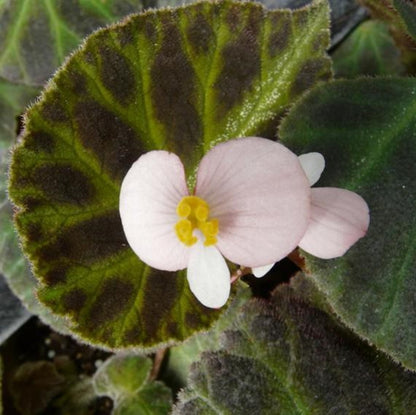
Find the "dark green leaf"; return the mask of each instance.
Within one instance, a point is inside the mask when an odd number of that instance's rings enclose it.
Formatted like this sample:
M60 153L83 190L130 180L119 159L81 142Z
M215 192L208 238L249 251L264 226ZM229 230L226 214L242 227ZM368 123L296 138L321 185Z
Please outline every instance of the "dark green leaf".
M416 218L415 213L416 200L416 78L400 79L364 79L353 81L338 81L316 88L296 105L283 122L280 131L282 140L298 154L311 151L318 151L326 157L326 167L318 186L332 186L350 189L364 197L370 207L370 226L367 236L361 240L342 258L325 261L306 255L306 267L336 312L349 327L408 368L416 369L416 317L415 308L416 286Z
M370 20L363 23L357 28L353 32L338 48L332 56L334 64L334 70L337 77L354 78L360 75L368 75L372 76L381 75L399 75L404 74L405 70L401 60L400 52L390 34L387 25L378 21Z
M113 415L157 414L168 414L172 404L172 398L170 389L160 382L152 381L149 378L152 366L152 362L148 357L137 355L116 355L109 358L104 365L99 368L94 376L93 381L94 388L98 396L110 396L114 401Z
M154 11L131 17L121 24L94 33L55 76L40 100L27 114L25 131L21 143L15 150L11 172L10 195L18 207L16 221L25 251L33 263L35 272L42 285L38 297L56 313L72 315L74 323L72 329L75 334L93 343L112 348L139 347L149 349L159 344L184 339L196 331L208 328L219 317L219 311L207 309L198 303L188 288L184 272L171 273L154 270L142 263L128 246L119 218L118 203L121 180L133 162L143 153L155 149L165 149L175 152L182 158L191 181L199 158L216 143L240 136L257 135L274 136L277 121L290 102L321 79L328 79L331 74L330 62L324 52L328 44L328 3L323 0L316 0L312 6L298 11L267 11L256 3L206 2L179 9Z
M233 329L226 332L223 351L204 353L200 362L193 366L189 380L189 387L180 394L180 400L173 413L184 415L205 414L239 415L252 414L272 415L347 414L410 414L416 412L416 375L403 370L382 354L359 340L331 316L309 301L314 289L309 281L301 276L297 276L290 285L281 285L270 301L260 300L249 302L235 322Z

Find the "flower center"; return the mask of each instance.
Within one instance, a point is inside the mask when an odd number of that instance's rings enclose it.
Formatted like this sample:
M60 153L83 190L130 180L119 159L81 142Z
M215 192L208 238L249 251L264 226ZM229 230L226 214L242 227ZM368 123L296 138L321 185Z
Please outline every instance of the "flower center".
M199 229L205 237L204 245L207 246L214 245L217 241L216 235L218 234L219 225L217 219L208 220L209 212L209 205L202 199L196 196L184 196L177 206L176 210L177 214L181 219L175 224L175 231L178 238L181 242L188 246L194 245L197 241L197 237L192 234L195 229Z

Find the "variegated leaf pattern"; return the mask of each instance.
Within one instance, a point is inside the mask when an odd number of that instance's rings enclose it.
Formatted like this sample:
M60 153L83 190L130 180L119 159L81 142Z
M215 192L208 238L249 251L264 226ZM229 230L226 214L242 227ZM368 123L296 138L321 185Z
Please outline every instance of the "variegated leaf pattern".
M158 345L184 339L196 331L208 328L221 312L202 307L189 291L184 272L168 273L149 268L137 258L127 244L118 214L118 200L121 181L132 163L143 153L155 149L165 149L178 153L185 165L190 181L200 157L216 143L240 136L259 135L273 137L279 118L291 101L317 82L331 77L330 61L324 52L329 43L328 1L316 0L312 5L294 12L287 10L267 11L257 3L204 2L177 9L156 10L133 16L121 23L93 34L54 77L38 102L27 112L25 132L14 153L11 171L10 194L18 209L16 220L24 248L42 285L37 295L56 313L73 316L73 333L88 341L110 349L130 348L151 349Z

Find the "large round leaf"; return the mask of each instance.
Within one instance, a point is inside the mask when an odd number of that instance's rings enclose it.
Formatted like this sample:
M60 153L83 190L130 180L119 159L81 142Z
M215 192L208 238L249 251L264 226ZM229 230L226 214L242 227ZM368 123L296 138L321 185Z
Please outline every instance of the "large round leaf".
M409 368L416 369L416 216L416 79L364 79L353 81L338 81L316 88L294 107L282 124L280 131L282 139L298 153L317 151L325 156L326 168L318 185L343 187L358 192L367 202L370 209L370 227L367 235L361 240L344 256L338 259L325 261L306 255L306 266L312 277L326 294L336 313L356 332Z
M268 11L255 3L207 2L178 9L154 11L131 17L121 24L95 32L56 75L38 103L26 115L26 128L20 144L15 150L11 171L10 195L19 209L16 219L25 251L34 265L34 272L42 283L38 297L56 313L73 315L73 332L90 342L113 348L138 347L147 348L187 337L195 331L207 328L220 313L200 306L189 290L184 272L170 273L148 268L129 248L119 219L118 202L121 181L133 162L144 152L155 149L166 149L177 153L182 159L191 178L200 157L216 143L238 136L274 134L277 119L291 101L319 80L330 77L330 63L324 52L329 42L327 2L319 0L299 11Z
M191 367L188 387L181 392L173 414L188 415L198 414L211 415L220 414L231 415L260 414L264 415L357 414L376 415L387 414L391 415L414 414L416 410L415 392L416 388L416 374L407 372L378 351L361 341L337 321L333 315L327 313L315 302L316 294L311 282L301 276L292 279L291 284L280 285L270 300L252 300L245 305L231 328L224 333L222 350L203 353L201 359Z

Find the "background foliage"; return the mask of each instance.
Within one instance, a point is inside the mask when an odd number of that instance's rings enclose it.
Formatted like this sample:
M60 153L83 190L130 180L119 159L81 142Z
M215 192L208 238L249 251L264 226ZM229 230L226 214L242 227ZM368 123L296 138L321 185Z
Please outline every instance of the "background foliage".
M191 368L188 388L180 394L180 402L175 409L174 414L245 414L249 413L276 414L306 414L375 413L398 414L413 413L416 409L413 393L416 386L416 375L405 372L379 352L360 341L314 302L315 288L305 276L300 275L292 279L291 286L282 285L273 294L269 301L253 300L247 303L229 330L224 333L221 350L214 352L205 352L199 362Z
M386 79L380 78L348 81L336 81L317 88L298 102L281 125L280 132L281 138L297 152L304 153L312 150L327 154L325 171L319 185L341 187L358 192L368 203L371 214L371 223L367 236L357 243L342 258L326 261L306 256L305 267L322 290L338 315L359 334L410 368L416 369L416 323L414 310L415 286L416 244L415 232L416 224L412 209L416 204L415 170L416 94L416 79ZM343 151L333 151L334 143Z
M147 410L153 413L168 413L172 401L169 386L175 391L183 386L174 413L299 413L381 413L413 414L415 383L415 232L414 207L416 86L414 81L416 8L412 0L331 1L331 20L327 1L264 0L269 12L255 4L203 3L172 11L153 10L82 39L91 32L132 12L158 6L174 5L174 1L75 0L71 1L0 0L0 270L27 307L58 331L69 333L102 347L114 349L129 347L159 351L155 358L132 354L115 354L93 375L78 382L76 366L39 363L51 376L37 376L36 364L22 369L25 379L29 369L43 409L57 407L60 413L90 413L90 403L105 394L113 400L113 413L124 414ZM249 134L281 139L297 153L320 150L328 163L319 185L349 188L362 195L370 205L371 223L368 235L342 258L324 262L302 253L291 256L305 273L293 277L293 268L278 263L268 275L259 281L246 277L259 299L251 299L242 282L235 286L229 310L208 313L190 295L183 275L165 275L146 268L126 247L116 212L119 182L130 162L149 148L166 148L182 155L192 183L194 168L202 154L218 141ZM21 210L16 222L38 278L34 278L22 253L11 221L12 207L6 199L6 179L10 150L23 126L19 117L30 102L23 139L14 154L10 193ZM50 76L82 41L82 45L49 82L39 101L35 99ZM351 79L331 81L331 62L327 56L330 25L335 78ZM187 341L170 348L159 372L158 365L165 345L191 336ZM44 394L49 381L55 382L54 396ZM363 6L369 9L371 19L354 27L367 14ZM24 388L17 382L14 394L21 395ZM275 9L289 6L293 11Z

